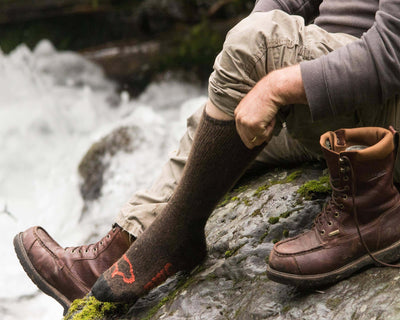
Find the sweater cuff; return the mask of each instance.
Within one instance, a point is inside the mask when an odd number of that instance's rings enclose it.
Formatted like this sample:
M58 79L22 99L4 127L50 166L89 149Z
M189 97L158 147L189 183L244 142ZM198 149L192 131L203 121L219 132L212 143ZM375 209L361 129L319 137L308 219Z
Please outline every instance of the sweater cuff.
M257 0L255 4L254 8L252 12L266 12L271 11L276 9L283 10L282 6L277 2L274 0Z
M324 65L322 61L324 57L314 60L301 62L300 65L302 78L306 94L307 99L311 114L312 120L315 121L328 117L335 116L336 112L333 110L331 100L329 96L329 92L326 83L324 72Z

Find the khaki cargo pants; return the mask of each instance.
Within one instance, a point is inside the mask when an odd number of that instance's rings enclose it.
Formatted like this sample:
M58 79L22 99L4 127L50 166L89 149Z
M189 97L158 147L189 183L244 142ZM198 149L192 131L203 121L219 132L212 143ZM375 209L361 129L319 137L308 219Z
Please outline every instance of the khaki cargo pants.
M291 16L279 10L268 12L253 13L243 20L228 33L222 51L215 60L214 69L209 81L209 98L213 104L231 116L239 102L256 83L270 71L322 56L350 42L357 40L355 37L340 33L332 34L327 32L315 25L304 25L304 19L298 16ZM274 137L259 156L257 160L270 165L280 165L320 159L319 136L327 131L346 127L367 126L376 126L387 127L392 125L400 129L400 117L397 112L400 101L396 98L382 106L360 110L331 119L312 122L308 106L289 106L282 109L278 116ZM181 140L178 150L173 154L163 168L161 175L148 190L137 192L119 212L116 222L126 230L136 236L140 235L150 224L167 203L180 179L203 108L201 108L187 120L187 132Z

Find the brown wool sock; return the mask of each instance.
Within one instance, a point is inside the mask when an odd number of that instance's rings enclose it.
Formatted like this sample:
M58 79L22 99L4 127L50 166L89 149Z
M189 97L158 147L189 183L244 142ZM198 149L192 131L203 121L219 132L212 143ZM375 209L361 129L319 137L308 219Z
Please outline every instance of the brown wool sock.
M214 119L204 113L196 133L192 148L181 180L174 194L166 207L150 226L131 246L126 253L109 269L101 276L92 288L93 295L100 301L121 302L133 302L156 286L163 282L177 271L190 270L200 263L206 257L206 245L204 229L207 220L220 199L226 194L262 149L264 145L258 147L251 150L244 145L237 133L234 121L224 121Z

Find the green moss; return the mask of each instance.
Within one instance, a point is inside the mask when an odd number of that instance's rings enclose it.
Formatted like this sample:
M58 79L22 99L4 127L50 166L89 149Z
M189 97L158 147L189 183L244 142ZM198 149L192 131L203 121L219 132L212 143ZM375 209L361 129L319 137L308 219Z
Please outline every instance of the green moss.
M278 217L270 217L268 220L268 221L270 224L274 224L278 223L280 218Z
M285 178L282 182L283 183L289 183L297 179L302 175L302 171L300 170L298 170L293 172Z
M283 237L288 237L289 235L289 230L285 229L284 229L282 233Z
M224 255L226 259L227 258L232 257L234 255L238 252L240 248L242 248L245 244L246 243L242 244L236 247L226 251Z
M101 302L97 300L92 296L87 296L82 299L78 299L73 302L68 312L64 318L64 320L85 320L89 319L94 320L99 320L104 319L107 315L111 315L116 316L125 314L129 310L129 305L105 302Z
M242 308L242 306L240 307L235 311L234 315L234 319L235 319L241 314L243 306Z
M331 189L329 181L329 177L328 175L324 175L317 180L311 180L302 185L297 191L298 193L306 199L309 200L328 195L331 191Z
M266 190L268 190L269 186L268 184L261 186L257 188L258 189L254 192L253 196L256 197L260 197L261 193Z
M247 190L249 186L250 185L243 185L241 186L240 186L234 189L233 192L240 193L241 193Z
M304 209L304 206L300 206L302 207L299 207L289 210L285 212L280 215L280 218L286 218L288 217L293 213L300 210Z
M326 305L329 309L334 310L340 305L343 300L341 297L335 297L333 298L327 299L326 304Z
M262 243L267 236L268 236L269 232L267 230L261 237L259 241L259 243Z
M251 206L252 205L252 201L250 201L250 199L246 197L242 199L242 202L247 206Z
M229 203L231 199L231 197L229 193L228 193L224 196L223 200L219 203L217 207L220 208L218 207L222 207Z
M206 277L207 280L213 280L217 278L218 276L214 273L209 273Z
M155 306L151 309L150 310L145 317L140 320L150 320L158 311L160 309L170 300L167 295L167 297L165 297Z
M292 307L289 305L285 305L281 310L282 313L287 313Z
M274 238L276 239L272 239L272 243L274 244L280 241L281 240Z
M218 207L222 207L229 203L229 202L240 201L238 200L243 201L244 204L248 206L252 205L251 204L250 200L246 197L244 199L240 199L237 195L245 191L249 188L249 185L243 185L236 188L230 192L225 195L223 200L219 203Z
M228 258L232 256L233 255L233 251L231 250L227 250L224 255L226 259L227 258Z
M261 216L262 216L261 209L256 209L251 215L252 217Z

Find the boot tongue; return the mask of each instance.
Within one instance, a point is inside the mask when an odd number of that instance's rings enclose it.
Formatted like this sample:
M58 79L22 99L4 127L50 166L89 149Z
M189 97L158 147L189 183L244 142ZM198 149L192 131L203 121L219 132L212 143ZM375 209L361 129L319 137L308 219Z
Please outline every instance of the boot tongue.
M330 131L323 135L320 142L321 146L329 171L332 180L339 179L339 167L338 163L339 157L339 153L344 149L343 146L345 143L344 139L344 135L339 134L339 137L336 132Z
M347 140L346 134L346 130L341 129L334 132L328 132L322 136L321 145L333 184L340 178L339 155L343 152L361 150L367 147L366 146L354 145Z

